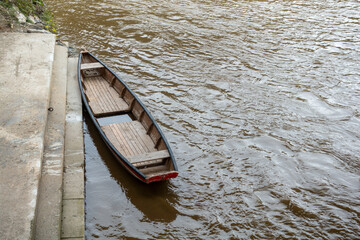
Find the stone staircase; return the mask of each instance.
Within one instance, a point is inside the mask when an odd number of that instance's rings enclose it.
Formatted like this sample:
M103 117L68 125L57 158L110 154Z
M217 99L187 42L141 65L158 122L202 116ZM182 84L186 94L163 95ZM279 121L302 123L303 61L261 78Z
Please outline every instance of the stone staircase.
M2 103L0 109L0 235L2 239L84 239L84 159L81 100L77 82L77 58L68 58L67 47L56 44L54 35L42 34L1 33L0 38L0 58L2 62L0 66L0 99Z

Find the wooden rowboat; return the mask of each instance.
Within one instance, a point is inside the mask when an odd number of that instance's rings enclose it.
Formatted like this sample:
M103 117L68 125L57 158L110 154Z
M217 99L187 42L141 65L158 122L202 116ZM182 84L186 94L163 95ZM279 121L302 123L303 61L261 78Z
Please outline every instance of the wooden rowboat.
M86 51L80 53L78 65L78 80L84 105L104 141L117 160L134 176L140 180L146 183L154 182L177 177L178 174L177 167L173 154L168 143L158 125L140 100L128 86L111 70L103 63L90 53Z

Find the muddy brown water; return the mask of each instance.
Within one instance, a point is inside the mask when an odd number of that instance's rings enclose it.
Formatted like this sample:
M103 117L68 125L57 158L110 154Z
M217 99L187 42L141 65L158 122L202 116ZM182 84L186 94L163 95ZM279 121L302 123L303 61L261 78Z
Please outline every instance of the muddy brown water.
M79 47L84 46L115 70L138 95L158 122L171 145L177 160L180 176L168 182L144 185L128 174L114 159L104 145L89 119L85 118L86 182L86 239L122 239L127 238L150 239L271 239L275 238L360 239L360 67L360 1L333 1L300 1L163 0L103 0L63 1L47 0L59 25L59 36Z

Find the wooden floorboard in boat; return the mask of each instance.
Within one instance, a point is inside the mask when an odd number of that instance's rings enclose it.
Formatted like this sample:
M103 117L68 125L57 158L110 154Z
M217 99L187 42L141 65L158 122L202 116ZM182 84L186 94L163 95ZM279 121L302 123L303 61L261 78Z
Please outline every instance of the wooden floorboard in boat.
M85 93L89 100L89 104L93 111L94 115L104 114L108 113L117 112L124 112L128 110L129 106L120 96L116 91L104 78L100 76L85 78L84 83L86 88Z
M105 125L101 127L105 134L119 152L126 157L129 156L142 155L146 153L155 152L157 151L149 135L146 134L146 130L139 121L130 121L132 122L114 123L116 124Z
M86 78L85 85L87 88L86 94L88 95L88 99L90 100L90 105L92 102L96 102L99 106L101 110L101 112L106 112L113 111L113 107L108 102L108 98L109 92L105 90L105 91L101 88L99 88L97 83L98 81L98 77L94 77L90 78Z

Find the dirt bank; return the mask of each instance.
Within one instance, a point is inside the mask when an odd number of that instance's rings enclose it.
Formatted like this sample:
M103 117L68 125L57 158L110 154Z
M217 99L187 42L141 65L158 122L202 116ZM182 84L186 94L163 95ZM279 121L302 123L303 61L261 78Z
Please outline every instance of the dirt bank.
M56 29L52 14L46 7L45 3L41 0L0 0L0 32L32 32L55 33Z

